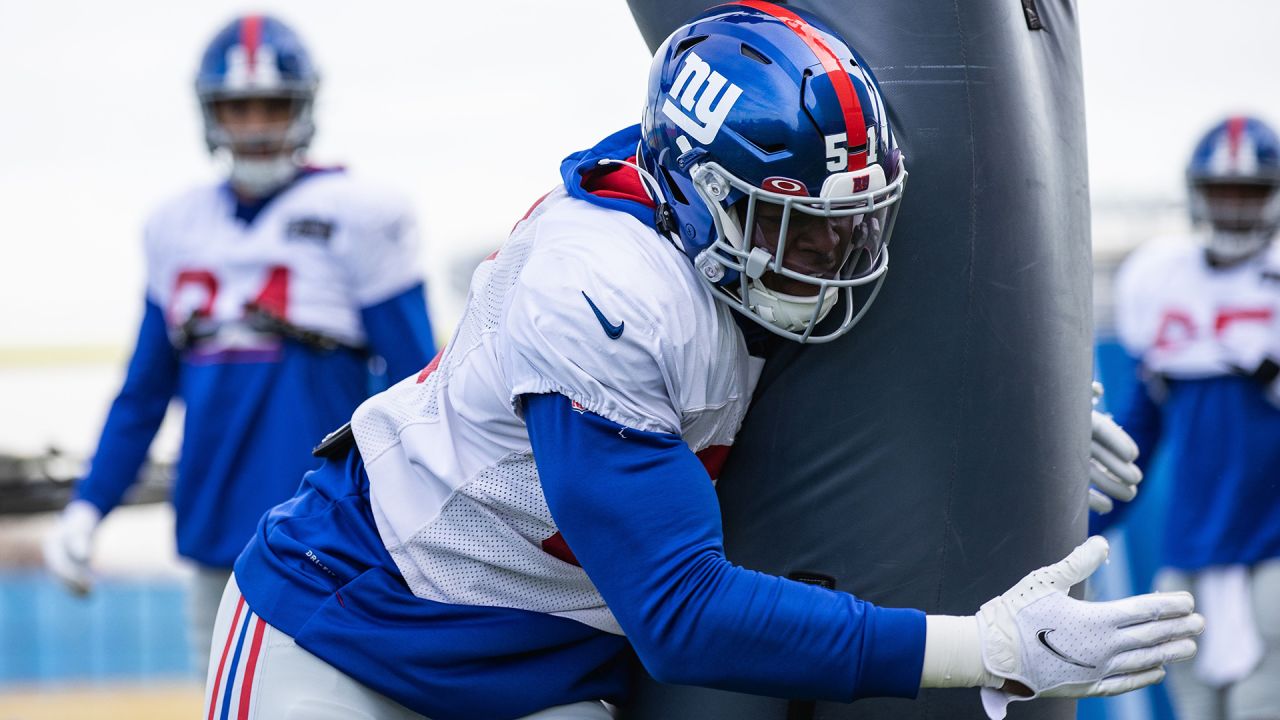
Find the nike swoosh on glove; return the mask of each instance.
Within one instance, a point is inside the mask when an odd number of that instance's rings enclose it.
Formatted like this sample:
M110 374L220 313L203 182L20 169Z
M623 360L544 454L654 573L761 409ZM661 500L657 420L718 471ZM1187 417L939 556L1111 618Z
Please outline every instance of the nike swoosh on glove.
M1060 562L1032 572L1004 594L984 604L977 614L983 662L987 671L997 677L1022 683L1033 692L1028 697L985 686L981 691L984 708L992 720L1004 719L1009 702L1043 697L1082 697L1115 695L1147 686L1163 680L1165 663L1187 660L1196 654L1195 636L1203 632L1204 619L1194 612L1194 600L1188 592L1154 593L1105 602L1090 602L1073 599L1067 593L1071 587L1087 579L1106 559L1110 548L1104 538L1095 535Z
M89 564L93 543L93 535L101 519L101 514L97 507L87 501L78 499L70 502L59 516L56 526L44 539L43 552L46 567L74 593L80 595L88 594L92 586Z
M1138 484L1144 476L1135 463L1140 451L1134 441L1110 416L1093 409L1092 414L1092 430L1091 437L1089 506L1091 510L1100 514L1106 514L1114 508L1113 500L1130 501L1136 497ZM1101 397L1103 390L1100 383L1094 382L1093 387L1094 404Z

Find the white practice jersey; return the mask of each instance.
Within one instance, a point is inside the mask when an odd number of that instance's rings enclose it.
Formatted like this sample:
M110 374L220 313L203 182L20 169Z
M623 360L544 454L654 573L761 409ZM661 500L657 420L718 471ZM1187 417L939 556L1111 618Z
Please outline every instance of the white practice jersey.
M324 171L304 176L271 201L248 225L234 216L235 199L225 185L201 186L166 202L149 220L145 234L148 296L164 310L169 328L176 328L195 316L218 332L206 345L206 351L251 350L277 342L272 335L256 333L243 322L245 304L255 302L293 324L357 346L365 342L359 311L422 283L418 231L408 203L397 194L354 178L344 171Z
M473 278L464 317L449 345L423 372L364 402L351 424L370 480L370 498L379 534L415 596L442 603L510 607L571 618L607 632L622 632L583 569L544 550L543 542L559 534L542 492L519 402L523 394L560 393L584 409L630 428L680 435L694 452L731 444L745 414L757 371L728 307L716 302L683 253L634 217L572 198L561 188L546 196L516 228L500 251L480 265Z
M1203 245L1192 238L1158 239L1139 248L1122 266L1116 280L1117 327L1122 345L1151 371L1174 378L1187 379L1202 378L1242 371L1252 373L1266 357L1280 357L1280 246L1272 245L1266 252L1232 267L1214 269L1206 260Z

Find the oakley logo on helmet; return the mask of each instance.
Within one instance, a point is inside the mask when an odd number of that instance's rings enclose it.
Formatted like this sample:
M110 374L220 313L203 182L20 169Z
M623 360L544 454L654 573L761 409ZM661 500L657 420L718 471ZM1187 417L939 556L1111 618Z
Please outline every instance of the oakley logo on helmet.
M800 196L809 196L809 191L803 182L790 178L774 176L765 179L761 186L763 189L781 194Z
M714 141L730 111L742 92L741 88L727 80L723 75L715 71L694 52L689 52L663 104L662 113L700 144L706 145ZM693 112L693 118L686 112Z

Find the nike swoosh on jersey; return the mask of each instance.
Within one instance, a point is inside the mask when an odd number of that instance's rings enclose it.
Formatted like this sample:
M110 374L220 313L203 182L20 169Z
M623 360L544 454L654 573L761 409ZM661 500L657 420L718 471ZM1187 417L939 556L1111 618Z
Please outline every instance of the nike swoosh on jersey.
M1052 628L1038 630L1036 635L1040 643L1048 650L1057 657L1067 663L1088 669L1096 669L1095 665L1088 664L1074 658L1064 653L1052 645L1048 639L1048 635L1057 629Z
M624 331L625 321L619 323L615 325L610 322L586 293L582 290L582 295L587 302L607 335L611 339L616 340L620 338Z

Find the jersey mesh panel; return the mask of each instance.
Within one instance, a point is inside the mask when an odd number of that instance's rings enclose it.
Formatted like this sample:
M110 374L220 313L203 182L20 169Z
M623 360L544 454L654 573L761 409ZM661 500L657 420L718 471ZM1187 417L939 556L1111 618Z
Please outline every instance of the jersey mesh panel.
M509 607L547 613L567 613L582 622L610 632L619 632L616 621L584 571L543 551L540 543L557 532L543 495L532 456L524 453L502 460L452 496L436 519L391 553L415 596L455 604Z
M468 354L479 346L484 335L496 329L508 297L527 261L535 234L516 231L494 258L481 263L473 277L462 322L445 350L439 367L419 384L415 375L405 379L360 409L353 424L354 435L366 461L370 461L398 442L401 429L412 422L435 419L439 412L439 397L455 370ZM542 210L542 206L529 217L531 221Z
M505 458L485 469L453 493L437 515L399 546L387 548L414 595L425 599L455 604L507 607L564 615L611 633L622 632L584 571L543 551L540 543L558 532L544 499L532 454L522 453ZM510 295L529 257L535 233L515 231L494 259L483 262L473 277L464 316L437 369L420 383L413 375L361 407L352 426L365 461L370 461L399 442L401 429L410 424L433 420L439 416L441 393L446 392L454 372L480 346L485 335L497 329ZM545 202L529 217L530 221L552 204Z

